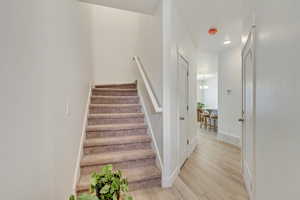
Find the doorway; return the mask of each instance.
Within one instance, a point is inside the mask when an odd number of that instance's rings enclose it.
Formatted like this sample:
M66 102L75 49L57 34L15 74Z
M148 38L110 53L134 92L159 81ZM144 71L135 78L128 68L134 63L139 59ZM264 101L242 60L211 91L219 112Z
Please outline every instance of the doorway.
M219 103L218 99L219 93L219 79L218 75L219 71L218 60L218 54L210 53L211 54L205 53L201 54L203 55L199 55L199 59L197 69L197 110L198 126L200 134L204 135L208 135L216 138L218 129L218 113Z
M177 85L178 91L178 117L179 121L178 126L179 133L178 134L179 142L178 140L179 152L179 166L182 167L186 160L188 155L187 149L188 141L188 123L189 101L189 61L182 55L178 52L178 87Z

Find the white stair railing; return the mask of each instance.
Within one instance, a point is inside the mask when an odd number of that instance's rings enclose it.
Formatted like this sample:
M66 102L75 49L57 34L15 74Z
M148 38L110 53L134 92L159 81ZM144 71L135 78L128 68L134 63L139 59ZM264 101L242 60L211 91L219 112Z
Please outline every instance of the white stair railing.
M141 76L146 89L149 96L154 109L156 113L162 113L163 111L163 110L154 92L153 88L144 68L140 59L138 56L136 56L132 58L135 62L137 66L139 72Z

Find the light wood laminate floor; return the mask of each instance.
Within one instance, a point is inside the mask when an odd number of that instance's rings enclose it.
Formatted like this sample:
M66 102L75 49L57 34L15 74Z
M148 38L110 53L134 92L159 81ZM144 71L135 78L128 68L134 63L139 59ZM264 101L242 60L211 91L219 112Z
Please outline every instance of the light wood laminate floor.
M240 164L241 154L238 148L221 142L216 139L216 133L200 130L199 132L198 145L195 151L187 161L181 171L179 177L172 188L165 189L159 188L154 188L132 192L132 194L135 200L248 200L248 196L244 186L243 180L241 174L241 168Z

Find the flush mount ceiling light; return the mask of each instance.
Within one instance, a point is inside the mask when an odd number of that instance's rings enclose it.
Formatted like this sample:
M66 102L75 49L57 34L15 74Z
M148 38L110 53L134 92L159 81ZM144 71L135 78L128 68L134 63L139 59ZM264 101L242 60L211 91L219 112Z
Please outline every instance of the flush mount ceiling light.
M228 45L232 43L231 42L230 40L226 40L225 42L224 40L224 45Z
M216 35L218 31L218 29L214 27L213 27L208 30L208 34L211 36Z

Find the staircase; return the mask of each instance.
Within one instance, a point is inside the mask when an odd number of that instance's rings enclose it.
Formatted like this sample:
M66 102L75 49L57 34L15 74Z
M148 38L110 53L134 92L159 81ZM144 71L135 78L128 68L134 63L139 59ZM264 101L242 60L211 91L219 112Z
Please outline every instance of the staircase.
M160 186L161 182L161 173L155 163L156 155L151 146L152 139L147 133L147 124L145 124L145 117L141 107L137 93L137 86L135 82L129 84L107 85L99 85L92 89L91 103L89 107L88 122L86 133L86 139L84 142L84 154L80 164L80 179L77 185L77 194L89 192L89 185L90 175L92 172L99 171L101 167L108 164L112 164L114 168L122 170L123 175L128 179L130 191L156 186Z

